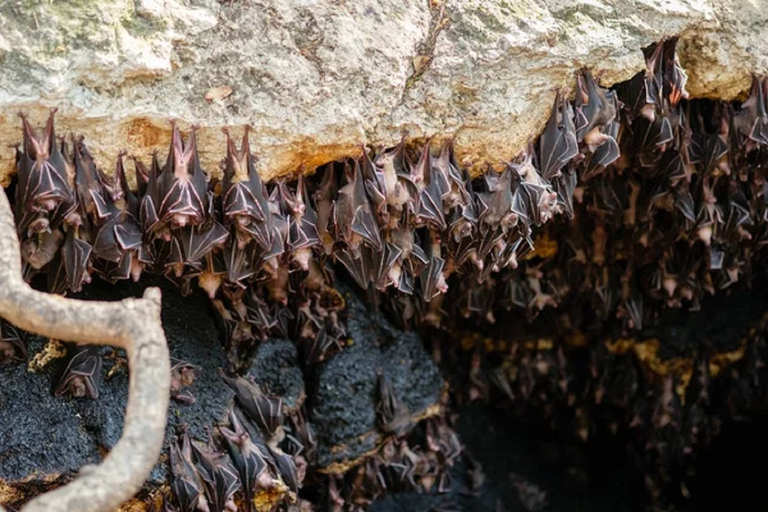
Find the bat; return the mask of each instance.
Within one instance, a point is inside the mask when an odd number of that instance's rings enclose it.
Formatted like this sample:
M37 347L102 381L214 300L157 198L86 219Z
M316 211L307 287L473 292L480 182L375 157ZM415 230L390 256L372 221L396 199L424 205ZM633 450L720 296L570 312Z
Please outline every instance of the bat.
M231 378L221 373L223 380L233 389L238 403L249 418L257 423L268 439L276 435L283 422L282 398L268 395L264 393L259 385L251 382L239 376Z
M172 122L172 134L170 150L165 166L157 177L157 195L160 204L155 204L160 225L168 225L172 228L180 228L188 225L198 225L205 219L207 210L207 176L200 164L194 127L190 133L185 145L180 130L176 124Z
M273 232L266 190L255 167L248 139L249 127L245 128L240 152L237 150L227 129L223 131L227 136L227 157L224 172L222 199L222 208L225 224L228 228L234 226L238 243L243 248L252 238L264 250L271 248Z
M267 446L275 462L277 470L280 476L293 493L299 493L300 483L296 465L292 456L285 453L278 447L274 448L268 444Z
M376 409L379 416L379 426L386 434L393 434L399 437L405 434L412 426L412 424L407 406L397 399L390 381L380 369L377 373L377 387L378 397Z
M618 117L619 103L615 91L610 91L599 87L589 71L585 69L577 75L578 89L575 101L575 115L574 124L578 142L585 142L590 152L594 152L596 148L607 142L610 135L606 133L607 128L615 123Z
M0 319L0 363L4 363L16 360L21 361L25 360L28 354L25 337L22 332L8 322Z
M353 253L357 253L362 242L367 243L377 250L382 250L382 240L380 230L367 195L359 162L355 161L354 166L346 165L345 172L347 183L340 189L334 210L335 218L335 223L338 227L340 237L348 246Z
M420 274L420 281L422 293L422 297L425 302L429 302L439 295L447 292L448 288L443 271L445 264L445 260L437 256L432 256L427 264Z
M57 398L67 394L79 398L87 396L92 399L97 399L99 395L99 384L102 372L102 362L99 347L86 345L81 346L71 345L67 351L72 353L68 363L60 378L54 393Z
M445 209L450 209L459 206L463 206L467 205L470 199L453 150L453 144L451 140L446 140L441 147L439 157L431 159L431 165L441 177L440 182L441 186L445 188L443 195L443 205Z
M234 495L241 487L237 472L227 454L218 450L209 431L209 442L207 447L201 447L196 443L191 443L195 461L195 466L201 478L210 512L237 512L238 509L234 501Z
M338 338L329 335L323 325L318 331L315 337L305 342L305 355L304 357L306 366L311 366L317 364L329 358L336 353L342 350L341 344Z
M574 114L573 109L567 100L559 91L555 98L554 106L544 131L539 140L539 165L544 179L550 181L560 175L562 168L572 159L578 155L577 129L574 123ZM599 110L591 110L589 105L581 104L580 114L583 120L579 139L584 139L584 130L589 130L590 142L590 150L593 151L604 139L598 135L593 135L594 130L601 134L598 124L602 119ZM588 114L597 118L591 122L585 118ZM600 105L595 105L595 109L601 109ZM598 101L594 98L590 98L594 102ZM582 99L577 94L577 100Z
M267 463L259 450L252 440L248 432L243 426L233 409L229 414L232 430L226 427L219 428L234 466L239 474L246 503L246 510L250 512L254 509L254 502L255 492L260 488L267 488L272 485L271 476L267 470Z
M487 192L479 192L478 195L484 206L484 213L480 215L479 221L493 228L499 227L504 233L516 225L521 214L525 215L524 211L515 211L514 194L512 188L513 171L508 167L499 174L490 168L483 176Z
M195 403L195 398L188 389L183 389L191 386L195 379L195 375L196 367L188 362L175 358L171 357L171 397L176 400L184 404L191 405Z
M60 202L71 201L72 192L69 186L65 161L56 140L54 128L54 116L57 109L51 109L43 136L39 138L25 115L19 113L23 126L23 140L21 149L16 156L18 176L16 203L26 211L36 211L49 212L54 210Z
M90 258L93 249L90 244L76 237L74 229L70 229L66 236L61 250L67 279L67 288L76 293L82 290L82 283L90 282L90 276L88 272Z
M334 217L334 205L338 190L336 179L335 164L331 163L324 168L321 182L318 189L314 195L314 199L317 215L316 226L319 237L325 250L325 254L331 255L336 236L336 229L330 227L331 221Z
M184 260L187 265L197 268L201 268L201 263L205 256L215 249L222 247L226 242L229 236L227 229L214 218L213 205L212 197L209 197L208 203L209 209L207 217L201 224L185 226L179 230L179 240Z
M619 130L620 126L618 122L611 122L605 128L604 134L606 137L603 143L598 146L586 157L584 170L582 178L585 182L602 173L607 167L615 162L620 156L620 149L617 141L619 136Z
M442 172L434 165L430 165L427 176L423 186L420 191L419 200L419 209L417 215L421 222L428 224L436 230L442 232L447 228L444 209L444 203L443 199L450 191L450 186Z
M179 504L181 512L192 512L197 511L204 512L211 511L204 493L203 483L193 460L191 443L187 430L183 429L181 436L176 436L176 441L170 444L171 488Z

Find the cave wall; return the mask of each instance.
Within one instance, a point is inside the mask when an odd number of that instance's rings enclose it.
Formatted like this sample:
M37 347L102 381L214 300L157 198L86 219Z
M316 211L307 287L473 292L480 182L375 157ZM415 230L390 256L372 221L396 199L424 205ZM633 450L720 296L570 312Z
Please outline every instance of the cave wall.
M82 133L97 162L109 172L120 149L147 159L151 149L165 151L170 137L169 119L198 126L201 155L206 169L215 175L225 151L223 127L253 126L251 141L263 176L269 178L359 153L361 143L371 146L393 146L406 130L411 137L454 137L460 162L477 170L489 163L513 157L544 127L557 87L574 87L574 72L585 65L600 75L602 86L625 80L645 67L640 48L664 36L680 34L679 57L690 77L688 89L692 97L737 98L749 90L750 74L768 71L768 10L762 0L636 0L617 2L609 0L564 1L442 0L78 0L70 2L15 0L0 6L0 184L13 172L13 151L5 146L20 141L19 110L29 114L41 126L48 109L57 106L57 134Z

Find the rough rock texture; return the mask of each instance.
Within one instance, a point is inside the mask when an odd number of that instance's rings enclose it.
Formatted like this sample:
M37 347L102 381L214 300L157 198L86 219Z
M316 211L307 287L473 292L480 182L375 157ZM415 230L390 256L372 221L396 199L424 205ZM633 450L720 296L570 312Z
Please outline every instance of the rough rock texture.
M28 372L26 363L0 366L0 503L14 505L12 489L20 489L19 497L46 488L44 483L66 479L84 464L98 462L118 440L122 431L129 383L124 364L110 375L115 359L109 357L113 349L104 347L104 368L99 400L64 398L54 398L52 380L61 369L61 361L55 360L36 373ZM199 367L191 391L196 399L195 405L183 405L172 400L169 410L166 443L171 440L177 427L184 423L189 425L192 436L200 440L208 439L204 427L225 419L234 395L218 375L218 368L226 365L226 358L220 347L217 331L207 298L200 294L183 298L169 281L145 279L140 283L125 283L121 286L113 286L98 280L87 286L76 298L113 300L140 295L147 286L160 286L163 291L162 321L172 357L184 359ZM155 485L167 482L166 456L162 456L147 480ZM29 349L31 357L40 352L47 340L30 336ZM1 492L4 483L11 484L7 493Z
M688 88L692 95L731 99L748 90L751 72L768 71L768 11L757 2L730 0L596 0L568 1L402 0L339 2L324 0L110 0L59 2L13 0L0 4L0 148L21 139L16 111L23 110L41 124L47 107L59 107L60 135L70 130L84 134L100 165L110 171L120 148L147 158L152 148L164 148L170 136L168 118L199 125L203 162L214 173L225 149L220 127L253 124L252 145L260 156L261 173L268 178L359 152L359 143L392 146L406 129L413 137L455 136L459 159L476 167L513 157L543 127L557 87L574 86L573 72L584 65L601 73L604 86L626 79L644 67L640 48L666 35L681 34L680 57L691 78ZM0 182L13 168L13 151L0 150Z
M308 396L309 419L314 427L318 444L318 466L327 473L340 473L377 448L385 438L385 434L379 429L377 409L378 397L378 371L387 376L392 387L395 398L407 408L407 413L413 422L438 412L444 383L437 367L423 346L420 338L415 332L406 332L396 329L381 315L367 311L365 304L353 293L344 288L347 307L347 333L350 341L344 350L319 366Z

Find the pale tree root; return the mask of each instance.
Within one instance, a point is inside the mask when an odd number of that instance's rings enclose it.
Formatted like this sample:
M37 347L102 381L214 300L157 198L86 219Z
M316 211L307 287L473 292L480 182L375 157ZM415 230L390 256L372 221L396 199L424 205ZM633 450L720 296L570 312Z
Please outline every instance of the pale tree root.
M0 316L24 330L40 335L66 341L117 346L125 349L129 358L130 381L123 435L100 465L82 470L75 480L64 486L36 498L23 507L22 512L108 511L116 508L138 492L158 458L164 441L170 392L170 367L168 350L160 318L161 294L158 288L148 288L141 299L128 299L118 302L78 301L33 290L22 278L20 250L12 213L6 194L0 191Z

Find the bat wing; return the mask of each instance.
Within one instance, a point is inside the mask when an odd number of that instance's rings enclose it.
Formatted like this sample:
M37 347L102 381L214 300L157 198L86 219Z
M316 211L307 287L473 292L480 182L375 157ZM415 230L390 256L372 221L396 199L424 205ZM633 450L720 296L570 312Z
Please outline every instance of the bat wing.
M74 236L74 231L71 230L67 235L65 242L62 248L62 252L69 288L72 292L79 292L84 281L93 247L88 243Z

